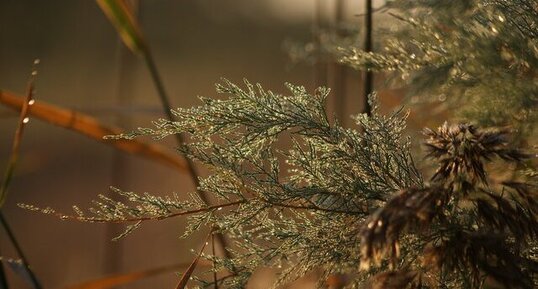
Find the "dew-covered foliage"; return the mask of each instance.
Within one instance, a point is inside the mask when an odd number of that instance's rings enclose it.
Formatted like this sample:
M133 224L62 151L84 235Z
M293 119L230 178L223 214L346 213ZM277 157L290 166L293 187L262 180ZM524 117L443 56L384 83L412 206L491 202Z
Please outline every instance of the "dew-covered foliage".
M92 222L133 222L127 231L131 231L146 220L161 219L179 215L188 215L189 225L183 235L187 236L202 226L214 227L236 242L232 248L235 259L220 262L230 270L234 269L237 275L227 281L240 287L255 269L264 266L283 266L282 282L297 278L314 269L325 267L325 273L355 271L360 263L359 230L366 217L390 198L393 192L409 187L421 187L423 183L421 175L416 169L409 151L410 141L403 136L406 114L399 110L388 116L380 115L375 104L372 116L360 115L356 117L358 126L354 129L343 128L334 120L330 120L324 108L329 89L321 88L311 95L302 87L287 84L289 95L277 94L246 82L245 90L225 80L216 87L218 92L227 96L223 99L201 98L203 105L189 109L176 109L176 121L161 120L154 122L155 128L140 128L136 132L115 137L126 138L148 135L158 139L178 133L186 133L190 141L178 149L181 153L211 169L209 176L201 178L199 190L213 194L215 206L208 206L193 193L187 198L171 197L165 198L116 190L130 201L126 204L101 196L86 213L76 207L74 216L61 216ZM45 213L57 213L46 208Z
M376 108L372 117L361 115L356 118L358 129L347 129L330 120L324 108L328 90L321 88L311 95L302 87L287 84L289 95L279 95L247 82L245 90L225 80L216 90L229 97L224 99L201 98L203 105L195 108L175 110L176 121L157 120L153 129L142 129L120 137L130 138L141 135L150 135L159 138L186 131L192 141L179 149L184 155L206 165L212 171L209 176L201 179L201 191L212 193L220 204L235 204L221 211L217 208L191 215L187 234L204 224L216 227L236 242L235 257L229 266L245 273L238 275L235 281L245 281L251 272L261 266L284 266L281 282L288 281L320 267L325 268L325 273L354 271L358 268L360 260L358 243L360 226L368 214L383 204L395 191L412 186L422 186L422 178L414 166L409 150L409 141L402 136L406 115L400 111L388 116L379 115ZM157 207L154 214L145 213L144 217L158 217L162 212ZM186 205L192 208L201 204ZM108 218L106 214L99 217Z
M140 128L132 133L111 137L131 139L142 135L158 139L183 132L189 139L179 150L184 156L209 169L209 175L200 178L199 190L212 195L211 205L201 200L196 193L166 197L113 190L126 197L124 203L101 195L87 211L74 207L75 215L65 215L48 208L41 211L64 218L90 222L117 222L130 224L122 236L136 229L146 221L185 216L189 224L181 234L186 237L199 230L211 230L233 241L229 248L230 258L204 255L216 264L213 270L230 272L218 282L223 288L243 288L253 272L262 267L280 268L281 273L276 285L283 284L313 271L318 272L320 287L332 276L343 276L349 288L482 288L484 284L499 284L514 288L535 288L538 264L536 241L538 234L536 191L536 175L527 161L529 155L510 147L509 131L503 130L483 130L467 124L445 125L437 131L425 130L428 159L439 167L428 183L424 181L410 153L410 140L403 135L407 113L398 110L388 115L380 115L374 95L371 100L373 114L356 116L356 128L344 128L328 117L324 107L329 90L322 87L310 94L303 87L287 84L288 94L277 94L245 81L244 89L224 79L216 88L222 99L201 98L202 106L175 110L176 121L158 120L152 128ZM507 180L492 179L488 171L492 162L507 166L515 173ZM199 278L200 287L209 286L214 282ZM30 205L25 208L41 210Z
M437 0L417 1L395 0L387 2L385 11L393 16L396 23L394 30L378 31L376 35L383 38L375 53L365 52L355 47L345 46L341 48L341 61L359 69L392 72L396 79L402 79L409 89L409 94L415 97L422 96L423 100L435 101L442 100L449 107L456 109L458 116L482 125L493 126L511 125L516 127L519 135L527 135L533 132L537 120L536 113L538 89L536 68L538 64L538 0L465 0L447 1Z

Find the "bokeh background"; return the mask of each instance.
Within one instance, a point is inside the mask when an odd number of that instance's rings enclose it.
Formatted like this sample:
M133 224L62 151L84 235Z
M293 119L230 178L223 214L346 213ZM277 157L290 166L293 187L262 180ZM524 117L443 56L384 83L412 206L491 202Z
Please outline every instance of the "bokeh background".
M87 205L98 194L109 194L109 186L115 186L127 191L148 192L158 195L193 191L191 178L169 167L126 154L78 134L32 118L24 134L19 164L3 211L44 288L60 288L113 273L134 271L176 263L189 263L193 257L190 249L198 249L204 233L180 240L184 224L182 219L148 223L131 235L116 242L109 241L122 230L122 226L77 223L23 210L17 207L18 202L69 211L73 204ZM225 77L237 83L246 78L276 92L285 92L283 84L287 82L304 85L311 90L315 87L315 67L305 64L292 64L282 44L290 41L311 42L313 26L317 23L328 29L336 26L337 1L344 5L341 20L360 27L363 21L357 14L363 13L364 1L317 0L188 0L146 0L133 3L174 107L188 107L197 104L197 95L215 96L214 83ZM133 55L124 47L115 30L94 1L50 0L0 0L0 88L23 94L34 58L40 59L36 99L94 116L106 124L117 125L127 130L149 125L150 121L163 116L157 94L143 60ZM344 125L352 125L349 115L361 112L361 73L345 68L345 73L338 76L343 78L346 90L328 104L330 113L339 113ZM0 165L6 165L17 120L17 113L0 105ZM168 273L128 285L124 288L173 288L179 279L176 273ZM268 288L275 271L262 269L249 284L249 288ZM8 258L16 256L3 231L0 235L0 255ZM329 64L326 68L328 87L334 83L336 64ZM14 288L30 288L8 270L8 277ZM289 288L312 288L313 280L306 278L300 282L290 284ZM175 141L166 138L160 143L173 150ZM387 22L387 17L375 15L374 23ZM397 92L390 101L396 102L399 96Z

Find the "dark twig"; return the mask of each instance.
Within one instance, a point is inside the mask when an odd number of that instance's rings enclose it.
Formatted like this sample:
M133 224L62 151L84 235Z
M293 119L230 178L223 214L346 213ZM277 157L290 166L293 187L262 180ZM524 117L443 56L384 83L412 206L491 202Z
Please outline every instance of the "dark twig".
M0 211L0 222L6 233L16 252L28 273L29 277L34 289L41 289L42 287L39 281L33 271L30 267L28 260L24 254L22 249L13 232L7 221Z
M386 4L379 7L375 8L374 7L371 11L374 13L379 12L384 12L389 9L388 8ZM363 13L354 15L354 16L359 17L364 17L368 15L369 13L367 12L365 13Z
M315 6L315 10L316 8L313 24L313 34L314 42L317 48L314 69L314 79L315 87L326 86L327 84L327 65L326 60L323 54L322 47L322 39L323 17L323 9L321 4L322 0L317 0Z
M0 289L8 289L7 276L6 276L3 264L3 261L1 265L0 263ZM0 252L0 257L1 255L1 250Z
M335 97L335 110L336 114L339 118L342 124L344 124L348 117L345 117L346 99L346 77L347 71L346 66L337 62L333 62L333 89ZM338 36L343 37L345 32L342 26L344 22L345 4L345 0L337 0L336 3L335 28L335 32Z
M372 51L372 28L373 30L372 23L373 10L372 5L372 0L366 0L366 6L365 29L366 30L365 37L365 47L364 49L367 53ZM371 113L371 108L369 102L369 96L373 90L373 73L368 67L365 73L364 93L363 100L363 112L370 116Z
M217 278L218 280L216 268L216 263L217 262L213 261L213 275L214 285L214 289L218 289L218 285ZM213 258L215 258L216 254L215 241L215 235L211 233L212 253Z

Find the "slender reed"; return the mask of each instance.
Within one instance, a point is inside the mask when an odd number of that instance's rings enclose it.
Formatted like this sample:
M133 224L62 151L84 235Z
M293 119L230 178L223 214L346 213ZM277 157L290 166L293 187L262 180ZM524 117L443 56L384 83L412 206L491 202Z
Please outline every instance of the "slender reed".
M37 75L36 65L39 64L39 60L36 59L32 68L32 72L28 84L25 102L21 110L18 126L15 133L12 149L10 157L2 185L0 191L0 207L4 204L7 196L7 192L12 179L18 158L21 141L25 126L29 122L28 113L29 108L34 102L33 98L34 88L34 82ZM8 238L22 262L32 284L35 289L41 289L42 287L39 281L34 273L31 269L28 261L8 222L0 210L0 223L6 233ZM3 278L2 285L7 287L7 283L5 279L5 273L2 266L2 271L0 274Z

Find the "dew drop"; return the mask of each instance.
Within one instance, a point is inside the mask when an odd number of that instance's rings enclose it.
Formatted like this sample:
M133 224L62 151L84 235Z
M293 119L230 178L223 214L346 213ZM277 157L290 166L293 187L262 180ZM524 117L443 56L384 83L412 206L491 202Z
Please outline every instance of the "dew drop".
M218 211L222 210L222 207L218 207L217 209Z
M40 59L35 59L33 63L35 65L39 64L40 63Z
M498 16L499 21L504 22L505 20L503 16L501 15Z
M29 120L29 117L25 117L23 120L23 124L24 122L25 124L29 122L30 118Z
M47 208L41 209L41 212L45 214L53 214L55 212L52 208L48 207Z
M35 102L34 98L33 100L32 98L30 101L29 99L28 105L33 105Z

